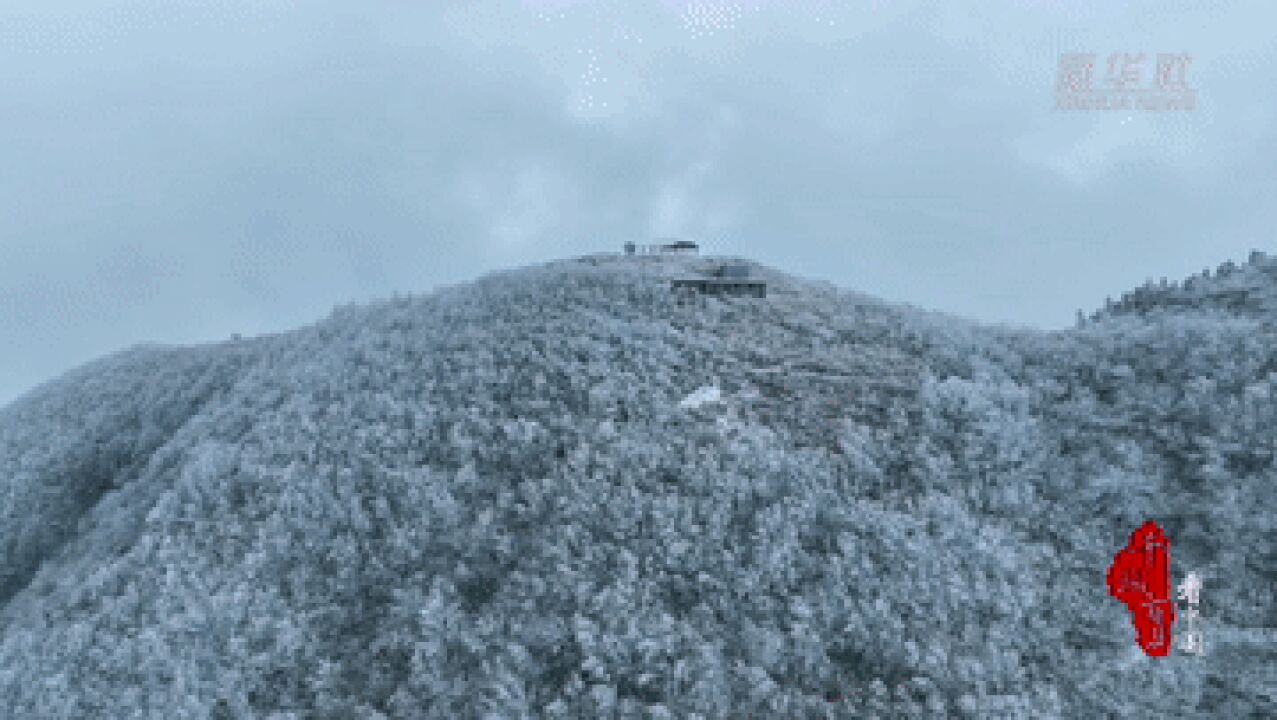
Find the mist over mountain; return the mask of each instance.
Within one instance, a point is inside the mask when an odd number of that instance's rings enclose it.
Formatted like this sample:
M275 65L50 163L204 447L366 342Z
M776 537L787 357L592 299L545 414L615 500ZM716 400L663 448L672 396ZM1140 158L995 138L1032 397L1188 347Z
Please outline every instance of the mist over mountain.
M876 299L753 264L752 275L769 283L766 299L672 293L669 280L715 268L715 258L593 256L493 274L469 284L338 311L294 332L192 347L137 347L80 368L0 410L0 716L19 718L648 718L1277 716L1277 439L1277 343L1274 263L1262 257L1207 277L1136 290L1064 332L995 327ZM1205 656L1146 657L1137 647L1127 611L1106 594L1105 569L1131 531L1151 518L1168 532L1175 579L1200 571Z

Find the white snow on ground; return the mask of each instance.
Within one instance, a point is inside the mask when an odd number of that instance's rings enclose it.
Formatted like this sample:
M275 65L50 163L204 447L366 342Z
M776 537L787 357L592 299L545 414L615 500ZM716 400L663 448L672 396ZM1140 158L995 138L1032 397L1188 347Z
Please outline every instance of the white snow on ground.
M713 403L721 401L721 394L719 388L713 385L700 387L682 400L679 404L680 408L688 409L697 408L708 403Z

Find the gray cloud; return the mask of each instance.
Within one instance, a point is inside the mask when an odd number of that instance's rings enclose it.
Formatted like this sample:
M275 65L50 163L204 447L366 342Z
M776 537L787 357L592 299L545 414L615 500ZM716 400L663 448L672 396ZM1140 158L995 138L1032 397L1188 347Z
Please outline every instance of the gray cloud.
M137 341L192 342L289 328L320 317L335 304L463 281L489 269L616 247L625 240L673 234L878 295L987 320L1056 327L1148 276L1182 276L1272 242L1277 145L1271 100L1277 12L1265 3L1144 2L1110 6L1040 0L981 9L917 2L657 2L352 3L227 0L197 8L138 1L103 9L93 3L55 0L0 10L0 338L0 403L73 365ZM1189 52L1200 106L1189 113L1067 113L1051 109L1058 57L1063 52Z

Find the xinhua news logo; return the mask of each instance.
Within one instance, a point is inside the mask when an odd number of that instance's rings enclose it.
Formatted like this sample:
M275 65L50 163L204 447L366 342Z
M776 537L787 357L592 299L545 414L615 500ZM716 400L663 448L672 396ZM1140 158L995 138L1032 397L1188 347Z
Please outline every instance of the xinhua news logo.
M1187 53L1160 53L1151 58L1144 53L1115 52L1110 54L1097 72L1097 53L1065 53L1060 56L1056 87L1056 110L1101 110L1190 111L1196 107L1196 91L1188 84L1187 73L1193 58Z

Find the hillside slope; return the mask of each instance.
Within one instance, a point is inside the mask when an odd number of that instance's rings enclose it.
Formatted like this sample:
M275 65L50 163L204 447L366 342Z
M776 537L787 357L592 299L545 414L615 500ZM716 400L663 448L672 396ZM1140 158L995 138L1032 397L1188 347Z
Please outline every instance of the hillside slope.
M668 291L669 278L712 266L708 259L592 257L502 273L428 295L340 309L321 323L277 336L186 349L141 348L90 365L0 410L0 707L20 718L936 717L1277 716L1277 529L1274 518L1277 339L1266 314L1184 305L1170 312L1101 314L1079 329L1054 334L986 327L755 268L770 284L768 299L681 298ZM1150 517L1168 530L1176 575L1202 571L1206 657L1145 658L1123 608L1105 595L1104 569L1129 532ZM710 385L720 400L683 408L679 401Z

